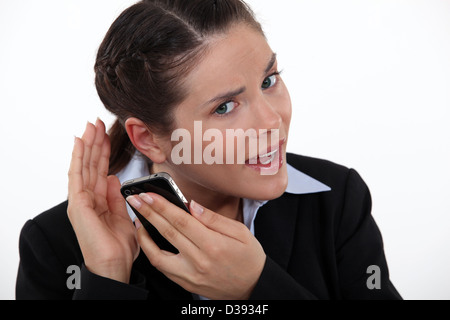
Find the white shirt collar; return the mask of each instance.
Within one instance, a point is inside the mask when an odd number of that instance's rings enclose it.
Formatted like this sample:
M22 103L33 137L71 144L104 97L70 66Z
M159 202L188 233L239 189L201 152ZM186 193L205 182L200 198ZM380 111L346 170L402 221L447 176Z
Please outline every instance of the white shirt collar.
M317 180L307 175L288 164L287 163L288 185L285 192L293 194L307 194L324 192L332 190L331 188Z
M287 163L288 185L285 192L293 194L310 194L330 191L331 188L317 180L307 175L288 164ZM121 184L128 180L148 176L149 172L147 161L137 152L132 158L125 168L115 175L119 178ZM258 209L268 202L266 201L260 201L247 199L243 199L243 209L244 223L254 235L254 222ZM128 205L127 206L128 212L133 221L136 217L134 213Z

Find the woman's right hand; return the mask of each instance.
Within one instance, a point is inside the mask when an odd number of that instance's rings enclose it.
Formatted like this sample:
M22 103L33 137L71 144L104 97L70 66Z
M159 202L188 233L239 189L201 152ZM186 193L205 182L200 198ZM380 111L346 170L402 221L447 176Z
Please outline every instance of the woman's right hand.
M68 215L77 237L83 256L85 265L89 271L100 276L127 283L130 277L132 264L139 254L139 247L136 236L136 230L127 212L125 201L120 192L120 182L116 176L108 176L110 149L110 143L109 138L105 131L105 124L98 119L95 125L88 123L82 138L75 138L75 141L69 173L69 194Z

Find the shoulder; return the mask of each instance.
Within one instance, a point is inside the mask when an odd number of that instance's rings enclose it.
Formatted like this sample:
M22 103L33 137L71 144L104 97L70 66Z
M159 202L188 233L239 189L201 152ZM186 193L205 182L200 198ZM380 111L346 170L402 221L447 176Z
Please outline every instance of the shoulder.
M36 216L32 221L37 224L41 227L49 230L57 228L55 227L60 227L67 228L70 223L68 219L67 214L68 201L65 201L47 210Z
M37 249L46 246L58 256L62 258L65 257L80 258L80 251L76 236L67 215L67 210L68 202L65 201L46 211L38 215L34 218L26 222L21 232L20 239L20 247L27 246L27 245Z
M80 250L73 230L67 216L67 202L64 202L42 213L33 219L26 222L21 232L19 242L19 250L20 260L16 283L16 299L68 299L72 297L73 292L67 288L66 282L67 278L67 268L72 265L81 265L82 261L82 255Z
M335 228L343 228L347 230L355 230L361 223L365 219L370 216L372 203L370 191L368 187L356 170L325 160L308 157L292 154L288 154L287 159L289 164L297 169L330 187L331 191L300 196L303 201L321 202L316 209L316 213L322 211L325 217L331 218L335 223Z
M355 170L339 164L327 160L289 153L287 155L287 161L291 166L317 180L325 184L335 191L345 189L349 179L354 180L360 180L362 183L362 179Z
M50 237L58 237L58 235L66 234L73 230L67 215L68 202L65 201L42 213L38 215L27 223L28 228L39 228L41 231L43 233Z
M299 154L287 153L287 162L298 170L311 173L315 173L319 174L325 170L328 172L343 172L348 171L348 168L342 165L327 160L300 155Z
M369 188L356 170L344 166L327 160L320 159L293 154L287 154L287 162L296 169L330 187L331 191L327 192L317 193L303 196L302 198L311 198L320 199L328 208L332 208L334 212L341 212L359 205L365 204L371 206L371 198Z

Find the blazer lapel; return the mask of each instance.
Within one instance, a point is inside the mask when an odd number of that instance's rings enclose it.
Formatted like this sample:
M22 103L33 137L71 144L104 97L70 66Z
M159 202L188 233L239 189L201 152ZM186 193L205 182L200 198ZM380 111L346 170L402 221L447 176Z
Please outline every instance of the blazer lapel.
M285 193L279 198L268 202L258 210L258 214L255 220L255 237L259 240L267 255L273 260L279 264L282 268L287 269L293 246L297 217L297 212L299 197L296 195Z

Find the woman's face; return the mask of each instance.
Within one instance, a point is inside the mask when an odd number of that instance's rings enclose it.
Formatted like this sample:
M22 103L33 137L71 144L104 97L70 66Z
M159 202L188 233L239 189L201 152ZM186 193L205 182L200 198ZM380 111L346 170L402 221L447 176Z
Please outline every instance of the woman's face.
M245 25L236 25L225 34L211 39L207 49L200 61L190 73L185 82L187 97L175 110L175 127L183 130L183 138L169 140L164 148L168 160L157 169L169 172L182 190L192 197L221 195L260 200L270 200L278 197L285 191L287 184L286 155L286 147L291 116L291 103L288 91L278 73L276 57L262 34ZM190 161L179 161L182 156ZM186 157L186 152L190 152L192 156ZM190 140L185 137L189 132ZM258 154L263 157L256 158Z

